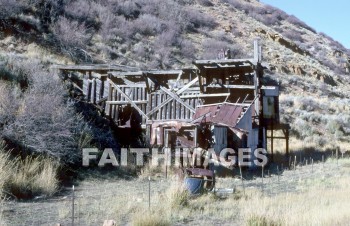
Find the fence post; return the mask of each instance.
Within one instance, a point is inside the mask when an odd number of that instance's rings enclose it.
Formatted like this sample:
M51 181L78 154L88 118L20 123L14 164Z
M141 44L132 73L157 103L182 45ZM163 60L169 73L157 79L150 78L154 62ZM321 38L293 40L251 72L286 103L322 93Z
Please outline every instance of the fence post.
M244 197L245 195L245 188L243 176L240 162L239 165L240 172L241 178L241 179L243 191Z
M336 149L336 154L337 164L337 168L338 166L338 159L339 153L338 153L340 148L339 145Z
M74 185L72 187L72 226L74 226L74 206L75 204L74 203L75 199L74 201L75 198Z
M322 159L323 169L324 167L324 155L322 155Z
M151 201L151 179L149 175L148 179L149 183L148 190L148 195L149 209L150 211Z
M289 164L288 167L290 171L291 169L291 162L292 164L291 160L291 156L289 156Z
M263 181L264 175L264 164L262 167L262 182L261 186L262 192L263 194L264 186L264 179Z

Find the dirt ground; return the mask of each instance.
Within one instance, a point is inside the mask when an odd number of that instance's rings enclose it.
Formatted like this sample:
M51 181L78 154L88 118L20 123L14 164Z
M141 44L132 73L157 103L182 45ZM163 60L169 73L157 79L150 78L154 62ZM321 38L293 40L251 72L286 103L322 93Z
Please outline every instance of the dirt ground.
M114 219L121 225L130 225L130 211L137 206L148 206L149 198L148 194L150 185L151 190L150 201L151 199L150 209L155 208L159 203L159 198L167 189L173 179L170 175L167 180L163 175L152 176L150 184L147 177L123 179L107 176L100 178L93 177L85 180L76 182L74 196L74 225L102 225L104 220L109 219ZM264 178L260 177L262 173L261 169L253 172L247 170L243 171L244 183L237 174L234 178L217 178L216 192L218 196L227 196L252 192L260 192L262 196L273 196L283 194L303 192L312 184L327 178L333 178L342 177L344 173L343 169L350 166L349 161L337 160L329 160L324 163L320 163L297 165L296 168L282 170L282 166L273 164L268 168L264 170ZM63 225L72 225L73 193L71 187L65 187L60 193L53 197L48 199L38 197L37 199L29 201L5 201L1 206L1 225L53 225L60 223ZM207 224L234 225L241 225L245 223L239 213L236 207L232 205L232 211L229 218L221 217L219 213L213 216L196 214L183 217L175 215L172 219L172 225L197 225L203 223ZM234 190L233 194L229 193ZM206 204L210 207L210 203Z

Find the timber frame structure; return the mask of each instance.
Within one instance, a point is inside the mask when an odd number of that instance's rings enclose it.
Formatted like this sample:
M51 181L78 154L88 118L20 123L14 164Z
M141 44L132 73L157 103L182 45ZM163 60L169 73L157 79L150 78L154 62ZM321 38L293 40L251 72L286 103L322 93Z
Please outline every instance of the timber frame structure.
M177 132L180 127L186 127L194 134L193 145L198 147L196 122L200 121L205 115L200 118L193 118L199 108L203 106L217 105L218 110L225 103L234 106L233 111L239 107L241 111L234 120L240 121L245 115L250 124L248 128L235 128L252 135L252 140L256 140L254 148L266 148L267 138L271 138L271 150L273 154L273 130L281 129L285 136L276 138L282 138L286 140L286 151L288 155L289 125L279 123L278 114L273 116L277 119L265 120L264 115L264 90L269 89L261 84L264 68L261 62L261 48L256 40L254 44L254 58L244 59L198 60L193 61L193 67L176 70L141 70L137 68L118 65L55 65L54 68L59 70L64 80L69 81L71 85L71 90L81 94L75 97L97 106L117 127L126 128L136 126L146 130L147 134L151 137L157 126L161 125L166 130L172 131L175 126ZM162 146L169 146L168 141L161 140ZM125 118L125 112L132 112L133 120L129 115ZM271 135L267 137L267 130L271 130ZM226 118L232 117L227 112ZM163 136L168 140L167 133Z

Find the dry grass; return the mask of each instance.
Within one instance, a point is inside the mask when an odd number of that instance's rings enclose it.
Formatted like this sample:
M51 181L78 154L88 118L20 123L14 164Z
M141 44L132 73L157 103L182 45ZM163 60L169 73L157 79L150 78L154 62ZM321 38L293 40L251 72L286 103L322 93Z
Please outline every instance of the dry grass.
M151 177L151 203L149 208L148 196L149 180L143 178L127 180L123 180L116 178L97 178L93 180L83 181L77 186L76 195L76 219L83 225L101 225L103 220L110 219L117 221L118 225L254 225L346 225L349 219L348 212L350 205L347 201L350 190L350 161L347 157L338 161L338 167L336 159L328 159L323 167L323 163L305 166L298 166L296 170L285 170L277 182L277 175L267 176L264 180L264 191L261 190L261 177L245 180L245 191L243 192L240 179L231 178L218 178L216 188L234 188L234 193L223 195L210 193L195 197L189 197L183 189L181 181L177 181L175 177L162 178L156 177ZM59 215L56 222L69 224L71 199L67 198L59 202L47 200L46 204L57 210ZM25 213L32 209L42 208L43 203L27 203L17 210L19 215ZM52 219L52 215L47 214L47 219ZM248 177L249 172L245 172L244 176ZM27 220L30 225L34 221Z
M4 151L5 147L4 142L0 141L0 194L4 194L3 193L5 186L9 180L11 173L8 173L12 170L13 164L13 163L10 159L10 155Z
M336 170L331 177L323 176L319 176L312 179L298 180L299 193L283 193L273 196L250 195L248 199L241 199L238 205L241 209L241 214L243 218L248 225L288 225L292 226L297 225L347 225L350 219L349 213L350 203L346 201L350 192L350 169L347 167L349 163L349 159L340 159L338 163L340 168L335 167ZM336 160L329 159L326 164L336 166Z
M27 157L23 160L18 158L14 160L14 168L11 169L10 176L6 186L10 193L20 198L30 198L34 196L39 195L51 196L57 191L58 187L58 181L56 177L57 175L58 165L53 161L47 158L38 157L38 158Z
M249 226L278 226L283 225L279 222L276 222L270 219L265 218L267 217L252 215L253 216L249 217L246 223Z
M144 179L148 178L149 176L154 177L164 177L167 173L167 176L172 177L176 176L178 172L178 167L173 166L173 165L165 167L165 161L161 161L158 165L151 162L145 164L145 166L141 169L139 174L139 178Z
M186 189L184 183L183 183L178 180L173 180L164 197L170 205L171 209L179 209L179 208L187 206L189 201L189 195L190 195Z
M28 157L23 160L19 157L15 158L11 157L9 153L5 151L5 147L3 143L0 143L0 188L1 194L8 194L20 198L30 198L37 195L51 196L58 190L58 181L56 177L57 176L58 164L50 159L42 157L32 158L34 157Z
M242 201L239 206L242 208L242 214L244 218L249 225L259 225L250 223L254 221L261 222L263 223L260 225L272 225L270 224L265 224L262 222L275 222L274 225L346 225L350 219L349 212L350 204L344 200L347 200L350 191L349 186L349 178L344 178L331 181L335 184L330 188L325 188L318 185L312 186L305 192L298 194L282 194L275 197L264 197L254 196L247 200Z
M165 208L175 202L179 208L170 208L173 222L180 222L191 219L197 222L239 222L249 225L312 225L346 225L350 218L348 214L350 203L346 202L348 195L350 192L349 159L340 159L338 162L340 168L334 168L335 171L330 176L322 176L316 173L314 178L298 179L294 182L297 188L296 192L289 193L281 191L279 194L275 195L262 194L259 187L249 188L245 191L245 196L239 190L223 199L213 194L209 194L193 199L186 198L186 205L178 205L182 199L180 193L175 191L181 187L173 183L167 191L170 194L179 194L175 196L166 196L168 198L159 203L158 208ZM325 164L335 166L337 160L329 159ZM225 179L229 184L232 179Z
M166 226L171 225L170 219L167 218L162 212L154 211L139 211L141 212L136 212L132 217L132 225L135 226Z
M177 177L172 177L172 181L167 189L164 193L159 195L154 201L156 206L151 209L146 208L148 207L143 206L137 210L132 214L131 219L132 225L138 226L159 225L159 226L166 225L171 225L171 218L174 217L173 215L188 205L190 197L183 183L176 178Z

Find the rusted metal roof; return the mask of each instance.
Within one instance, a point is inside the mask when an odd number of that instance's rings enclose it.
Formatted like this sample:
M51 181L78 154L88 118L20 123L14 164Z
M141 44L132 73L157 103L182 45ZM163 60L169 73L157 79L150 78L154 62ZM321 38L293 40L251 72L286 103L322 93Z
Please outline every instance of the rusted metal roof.
M197 123L203 122L210 123L232 127L236 127L236 126L244 112L244 106L239 105L235 105L227 103L222 103L220 104L204 106L200 106L196 108L196 112L193 116L193 120Z

